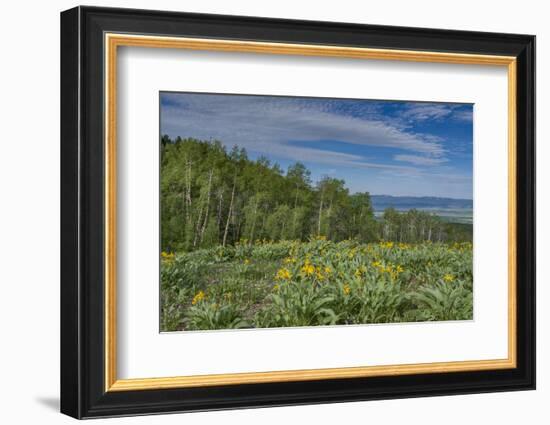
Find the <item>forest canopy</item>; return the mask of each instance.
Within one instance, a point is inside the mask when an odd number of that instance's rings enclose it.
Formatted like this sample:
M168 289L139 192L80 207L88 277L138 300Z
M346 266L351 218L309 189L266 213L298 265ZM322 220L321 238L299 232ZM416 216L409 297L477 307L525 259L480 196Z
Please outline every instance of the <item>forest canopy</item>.
M170 138L165 135L161 138L161 247L164 252L185 251L257 240L305 240L321 236L336 242L348 239L369 242L383 240L412 243L426 241L442 242L471 241L471 226L445 222L436 215L412 209L403 213L389 207L379 219L375 218L369 192L350 193L344 180L326 176L315 182L311 179L311 172L299 161L284 169L264 156L251 160L245 149L234 146L229 152L220 141L203 141L195 139Z

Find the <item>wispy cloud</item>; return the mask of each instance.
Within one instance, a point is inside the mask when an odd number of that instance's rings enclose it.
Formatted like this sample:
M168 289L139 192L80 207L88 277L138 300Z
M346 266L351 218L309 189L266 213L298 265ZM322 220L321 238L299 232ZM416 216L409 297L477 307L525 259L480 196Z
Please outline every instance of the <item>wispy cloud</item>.
M228 145L237 144L253 151L259 147L271 149L278 149L275 145L283 145L290 140L310 141L327 140L338 140L356 145L396 148L433 156L442 156L445 152L440 139L431 135L404 130L381 119L365 118L344 114L329 103L300 98L274 98L244 96L204 95L190 94L183 96L166 93L163 97L166 106L163 111L162 120L162 130L171 135L179 135L183 134L199 138L213 138L221 140ZM280 153L285 153L291 158L299 153L297 147L281 146ZM316 155L320 152L311 152Z
M383 168L392 169L393 166L366 162L363 156L343 153L335 151L323 150L312 147L297 147L285 142L275 144L263 143L259 143L248 150L253 152L256 151L263 155L273 156L299 162L312 162L332 166L344 166L360 168Z
M453 113L453 118L459 121L472 122L473 118L473 108L471 108L467 110L466 109L460 110L455 110Z
M430 157L414 155L400 154L393 156L393 159L397 161L406 162L417 165L435 165L443 163L448 161L448 159L443 157Z
M446 104L420 103L413 103L408 105L402 114L403 118L410 120L423 121L430 120L453 119L461 121L472 121L472 111L461 108L462 105Z
M298 161L310 164L314 172L345 176L353 170L373 178L367 183L364 179L350 183L350 187L364 186L386 181L387 176L393 176L394 182L385 187L394 187L394 193L405 189L411 180L428 187L437 172L448 177L442 179L448 187L455 188L461 185L460 196L467 196L469 182L460 178L471 172L471 166L465 165L453 180L453 174L441 168L454 163L459 148L463 151L471 151L471 139L454 145L449 142L452 135L446 130L448 122L471 127L472 108L464 105L414 102L391 102L287 97L203 94L195 93L161 93L161 130L163 134L209 140L218 140L228 147L235 145L243 147L254 157L264 155L273 160L291 162ZM440 123L440 131L432 131L429 123Z

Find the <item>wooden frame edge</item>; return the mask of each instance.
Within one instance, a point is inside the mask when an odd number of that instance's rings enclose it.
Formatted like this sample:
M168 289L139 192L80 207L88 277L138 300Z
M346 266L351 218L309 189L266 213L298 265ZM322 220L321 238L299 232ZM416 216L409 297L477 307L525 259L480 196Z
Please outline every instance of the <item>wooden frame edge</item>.
M420 373L440 373L491 370L509 369L515 367L515 362L509 359L501 360L475 361L442 362L438 363L405 364L401 365L334 368L245 373L222 374L167 377L163 378L123 379L117 380L109 387L108 391L129 391L157 389L165 389L229 385L300 381L310 381L326 379L336 379L410 375Z
M104 33L105 57L105 142L105 327L105 358L104 391L111 392L264 383L385 376L406 375L421 373L436 373L512 369L517 367L517 213L517 130L516 126L517 102L517 59L512 56L487 55L389 49L379 49L320 45L171 37ZM461 64L506 66L508 73L508 296L508 358L504 359L373 366L207 375L180 376L160 378L117 379L116 330L116 107L117 49L121 46L167 48L273 54L334 57L362 59Z
M514 368L517 367L517 60L515 59L508 64L508 356Z
M116 105L117 61L116 57L117 51L116 45L106 36L105 43L105 85L104 89L106 93L105 100L105 185L105 304L105 323L104 327L105 337L105 374L104 379L106 392L115 383L117 374L116 359L116 265L117 261L116 196L117 183L116 164Z

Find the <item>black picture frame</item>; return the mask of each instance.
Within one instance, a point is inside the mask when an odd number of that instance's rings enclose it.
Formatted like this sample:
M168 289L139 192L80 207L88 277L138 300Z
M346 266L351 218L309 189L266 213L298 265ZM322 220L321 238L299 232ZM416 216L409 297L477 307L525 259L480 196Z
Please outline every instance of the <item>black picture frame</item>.
M530 35L504 34L321 22L124 9L77 7L61 13L61 412L76 418L81 418L306 404L535 389L535 37ZM288 382L111 392L105 392L104 291L104 160L104 36L105 32L129 33L288 43L302 43L338 46L515 56L517 60L517 366L512 369Z

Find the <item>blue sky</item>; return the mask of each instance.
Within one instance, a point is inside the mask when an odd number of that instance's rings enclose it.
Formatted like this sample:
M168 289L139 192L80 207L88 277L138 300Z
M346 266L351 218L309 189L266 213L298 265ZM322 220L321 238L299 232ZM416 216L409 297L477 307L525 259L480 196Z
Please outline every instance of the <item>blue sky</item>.
M245 148L252 160L264 155L285 169L296 160L303 163L311 170L313 182L325 175L344 179L351 193L367 191L373 194L383 194L399 196L434 196L472 199L472 177L473 105L469 104L291 97L162 92L160 96L161 114L161 133L171 136L191 137L206 140L219 140L229 149L235 145Z

